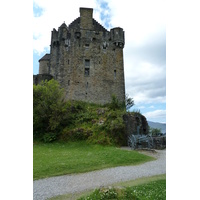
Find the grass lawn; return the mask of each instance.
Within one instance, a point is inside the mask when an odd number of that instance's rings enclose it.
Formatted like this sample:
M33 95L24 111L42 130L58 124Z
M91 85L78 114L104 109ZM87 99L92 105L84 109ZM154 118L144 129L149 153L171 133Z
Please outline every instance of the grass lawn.
M154 158L141 154L136 151L130 151L124 150L114 147L88 144L85 142L71 142L69 143L52 143L48 144L40 143L35 143L33 146L33 178L34 180L42 178L74 173L80 173L112 167L130 165L135 165L143 163L149 161L154 160Z

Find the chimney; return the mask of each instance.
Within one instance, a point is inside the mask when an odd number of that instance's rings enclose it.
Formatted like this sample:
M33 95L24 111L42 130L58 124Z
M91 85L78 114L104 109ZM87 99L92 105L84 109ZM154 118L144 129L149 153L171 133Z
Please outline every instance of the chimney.
M82 8L81 6L80 11L80 28L85 29L89 29L89 30L93 29L93 9L91 8Z

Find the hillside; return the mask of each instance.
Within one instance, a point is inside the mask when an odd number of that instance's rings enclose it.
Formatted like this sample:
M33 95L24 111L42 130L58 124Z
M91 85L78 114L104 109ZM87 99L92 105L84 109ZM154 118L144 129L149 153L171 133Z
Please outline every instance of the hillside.
M162 133L166 133L166 123L161 123L155 122L147 121L149 126L152 128L162 129L161 130Z

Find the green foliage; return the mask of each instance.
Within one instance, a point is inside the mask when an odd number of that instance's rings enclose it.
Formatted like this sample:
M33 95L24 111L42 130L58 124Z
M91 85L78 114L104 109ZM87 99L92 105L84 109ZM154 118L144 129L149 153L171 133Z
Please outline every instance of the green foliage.
M161 129L155 128L153 128L149 127L149 134L153 136L157 136L161 133Z
M109 145L113 145L114 143L113 139L110 137L109 138L108 134L104 131L100 132L96 132L93 134L88 138L88 142L94 144Z
M126 143L124 135L125 133L125 125L123 119L123 117L124 111L120 110L115 110L117 111L111 110L106 110L106 112L104 108L104 114L100 114L100 116L98 116L98 120L94 121L91 123L92 135L88 138L88 142L95 144L110 145L122 145Z
M123 119L123 114L126 112L124 104L119 102L115 95L112 95L112 99L111 103L104 106L80 101L64 101L64 91L60 87L59 83L52 79L53 80L42 82L41 84L33 86L33 126L34 140L39 139L45 142L52 142L57 140L66 141L78 141L85 140L89 142L89 143L107 145L126 145L125 131L125 125Z
M125 125L123 119L123 114L125 113L119 110L117 111L110 111L107 116L106 119L104 126L105 131L106 131L111 138L113 138L115 144L122 145L123 145L124 141L126 143L124 140L125 129Z
M108 104L108 106L110 109L116 111L114 110L124 109L124 103L120 103L116 96L116 94L115 96L113 93L111 102L112 103Z
M63 89L60 89L59 83L56 81L52 79L52 80L43 82L39 85L33 85L33 126L34 138L39 138L45 140L46 142L49 141L55 140L55 136L56 137L58 132L64 127L62 126L66 126L67 120L68 118L67 105L64 101L64 93Z
M45 143L49 143L55 141L57 138L57 134L53 133L45 133L43 136L43 140Z
M127 95L126 93L125 100L126 110L128 110L133 106L135 105L134 102L133 98L129 97L128 93Z
M76 129L66 127L61 133L60 138L61 141L76 141L87 140L92 134L92 130L89 128L79 127L81 128L74 128Z
M117 189L111 188L103 188L101 189L97 189L89 196L85 198L83 197L78 199L81 200L102 200L113 199L117 199L118 194L116 190Z
M159 180L153 181L149 183L143 184L136 186L129 187L123 188L105 188L97 189L89 195L88 196L79 198L78 200L94 200L92 199L99 200L105 200L109 199L124 200L165 200L166 198L166 179L161 179L163 180Z
M134 109L132 112L132 113L141 114L140 110L138 109Z

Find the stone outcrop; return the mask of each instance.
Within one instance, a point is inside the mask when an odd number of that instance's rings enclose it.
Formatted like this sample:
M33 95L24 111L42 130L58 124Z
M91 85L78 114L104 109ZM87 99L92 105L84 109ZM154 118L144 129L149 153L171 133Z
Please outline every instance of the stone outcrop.
M126 131L125 131L127 134L127 136L133 134L140 134L147 135L148 133L148 124L146 119L145 116L144 116L139 113L127 113L123 116L124 124L125 122L125 127Z

